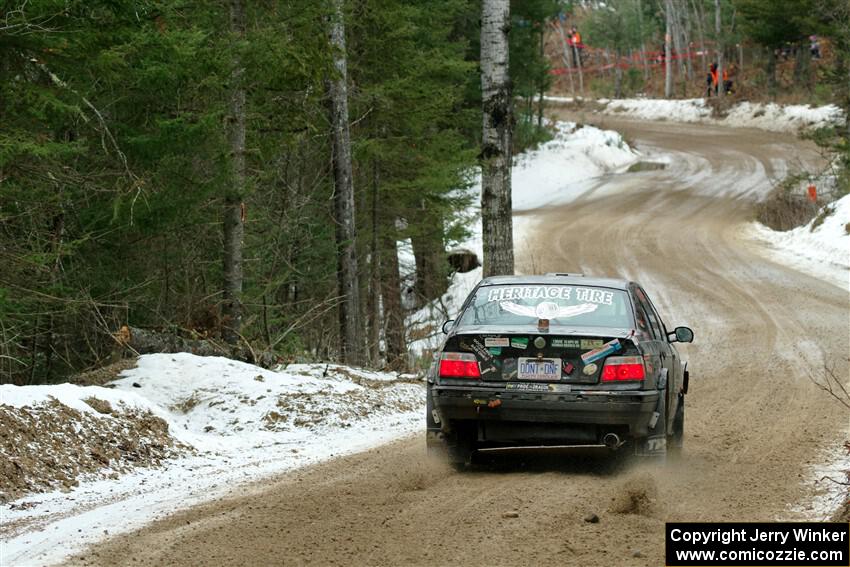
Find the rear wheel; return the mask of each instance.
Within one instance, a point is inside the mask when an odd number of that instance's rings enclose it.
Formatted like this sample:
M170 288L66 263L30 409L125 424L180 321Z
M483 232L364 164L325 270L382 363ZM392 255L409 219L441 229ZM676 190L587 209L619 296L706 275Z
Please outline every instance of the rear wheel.
M477 428L472 426L476 424L462 424L454 426L454 431L446 436L448 441L447 450L449 463L457 470L464 470L470 466L476 449L476 438Z

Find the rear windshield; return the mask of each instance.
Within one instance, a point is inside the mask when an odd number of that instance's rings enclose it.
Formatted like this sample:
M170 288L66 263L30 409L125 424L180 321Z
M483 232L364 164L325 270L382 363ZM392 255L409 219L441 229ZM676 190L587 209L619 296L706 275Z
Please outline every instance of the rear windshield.
M566 285L515 285L487 286L478 288L472 301L461 316L459 326L492 325L536 325L538 319L549 319L552 326L587 326L632 328L632 320L630 303L624 290Z

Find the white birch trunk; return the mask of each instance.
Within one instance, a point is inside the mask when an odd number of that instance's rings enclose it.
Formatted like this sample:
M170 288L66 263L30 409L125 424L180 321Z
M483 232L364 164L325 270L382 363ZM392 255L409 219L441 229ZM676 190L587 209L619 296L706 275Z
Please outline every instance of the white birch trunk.
M338 255L338 277L339 293L342 298L339 311L342 358L346 364L359 365L363 363L364 346L358 280L358 264L356 250L355 208L347 91L347 66L344 15L344 0L333 0L334 12L331 19L330 38L334 53L333 59L335 75L329 82L333 139L334 200L336 220L336 235Z
M566 39L564 31L560 21L556 26L561 41L563 52L563 60L566 68L570 86L570 91L573 96L575 95L574 81L572 74L571 50Z
M508 68L509 60L510 0L482 0L481 39L481 76L483 107L483 130L481 155L482 179L481 203L483 232L483 276L514 274L514 262L512 222L511 175L511 139L513 122L512 103Z
M721 98L725 93L725 87L723 79L724 57L724 46L722 38L722 17L720 0L715 0L715 30L716 36L717 66L718 88L717 93Z
M573 53L578 73L579 83L579 90L581 95L584 96L583 81L583 72L582 68L583 64L579 50L574 44L573 47Z
M703 72L707 72L708 66L706 55L705 38L703 15L701 11L697 7L695 0L691 0L691 3L697 23L698 38L699 38Z

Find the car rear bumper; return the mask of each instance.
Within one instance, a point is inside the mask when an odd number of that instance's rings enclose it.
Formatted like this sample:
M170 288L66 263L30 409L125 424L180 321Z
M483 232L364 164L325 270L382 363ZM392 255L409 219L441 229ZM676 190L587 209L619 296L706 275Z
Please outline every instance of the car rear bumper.
M660 393L656 390L605 391L599 390L580 390L568 392L517 392L484 388L431 385L430 395L441 429L446 432L455 421L494 421L551 424L564 424L602 431L606 428L627 429L627 435L632 438L646 437L649 433L649 426L657 407Z

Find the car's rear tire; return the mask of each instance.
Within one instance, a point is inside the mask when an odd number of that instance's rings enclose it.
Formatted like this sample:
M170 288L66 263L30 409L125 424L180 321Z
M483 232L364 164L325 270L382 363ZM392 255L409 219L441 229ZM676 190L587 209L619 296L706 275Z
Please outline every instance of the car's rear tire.
M465 470L471 466L473 462L473 456L476 450L476 436L477 430L468 424L457 424L451 434L447 435L447 453L449 464L456 470L461 471Z

